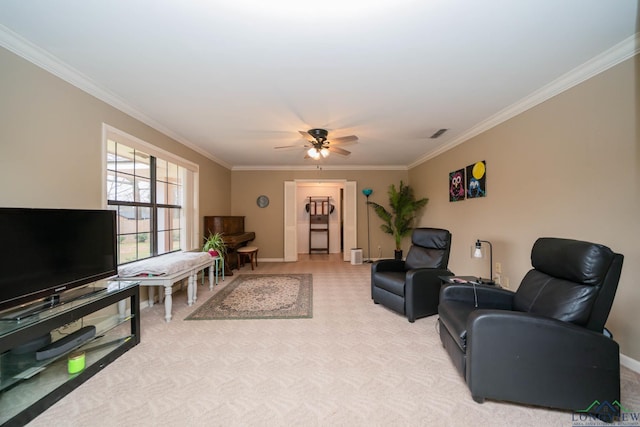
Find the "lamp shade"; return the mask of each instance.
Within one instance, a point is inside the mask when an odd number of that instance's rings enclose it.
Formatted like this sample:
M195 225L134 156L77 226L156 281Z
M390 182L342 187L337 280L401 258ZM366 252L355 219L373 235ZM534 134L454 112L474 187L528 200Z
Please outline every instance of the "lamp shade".
M475 244L475 248L472 253L472 257L475 258L482 258L484 257L480 241L477 241Z
M472 252L471 256L474 258L485 258L485 252L482 247L482 243L486 243L489 248L489 259L490 271L489 278L485 279L479 278L480 283L494 284L493 277L493 261L492 246L491 242L486 240L482 240L478 239L475 244L475 247L472 247Z
M372 194L373 190L370 188L364 188L362 191L363 194L367 197L368 197Z

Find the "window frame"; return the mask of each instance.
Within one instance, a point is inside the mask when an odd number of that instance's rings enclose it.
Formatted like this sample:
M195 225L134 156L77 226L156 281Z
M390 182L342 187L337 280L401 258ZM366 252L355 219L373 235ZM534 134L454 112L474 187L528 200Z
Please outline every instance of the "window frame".
M199 169L198 165L108 125L103 123L102 151L103 155L102 167L103 171L103 200L104 208L108 209L115 204L109 203L107 183L108 173L108 140L112 140L131 148L141 151L150 156L150 177L151 201L147 203L122 201L114 205L118 206L131 206L135 209L141 208L151 208L151 222L150 227L157 237L153 241L149 257L139 258L133 261L123 262L118 258L119 266L127 263L162 255L176 250L169 250L158 255L158 234L166 230L158 230L157 209L170 209L180 208L180 249L184 251L199 250L199 232L198 187ZM166 203L157 203L156 198L156 158L177 165L182 168L182 190L181 195L182 199L178 204L170 203L168 195L165 199Z

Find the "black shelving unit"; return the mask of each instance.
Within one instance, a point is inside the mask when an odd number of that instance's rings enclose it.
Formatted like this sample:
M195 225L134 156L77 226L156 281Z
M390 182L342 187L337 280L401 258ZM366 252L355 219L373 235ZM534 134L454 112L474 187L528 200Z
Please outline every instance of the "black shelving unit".
M0 320L0 424L4 426L21 426L27 423L140 342L139 287L138 282L97 282L97 292L68 301L19 320ZM85 326L94 325L97 333L92 339L57 356L42 360L36 359L36 349L31 349L31 343L38 343L38 338L51 334L52 340L55 341ZM80 373L68 374L68 355L78 352L85 353L85 367ZM130 313L125 309L129 300Z

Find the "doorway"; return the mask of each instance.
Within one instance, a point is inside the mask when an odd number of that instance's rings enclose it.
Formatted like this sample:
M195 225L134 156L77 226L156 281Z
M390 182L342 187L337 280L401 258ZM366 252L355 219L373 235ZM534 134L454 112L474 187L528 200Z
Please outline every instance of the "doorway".
M307 193L313 196L320 194L330 193L334 194L333 198L337 203L342 199L339 207L340 213L335 215L333 232L331 239L335 242L332 246L334 253L342 252L342 259L348 262L350 258L350 248L356 247L357 242L356 229L356 182L343 180L297 180L293 181L285 181L284 186L285 219L284 236L284 261L298 261L298 253L305 253L304 242L309 242L301 236L308 235L308 227L306 222L305 197Z

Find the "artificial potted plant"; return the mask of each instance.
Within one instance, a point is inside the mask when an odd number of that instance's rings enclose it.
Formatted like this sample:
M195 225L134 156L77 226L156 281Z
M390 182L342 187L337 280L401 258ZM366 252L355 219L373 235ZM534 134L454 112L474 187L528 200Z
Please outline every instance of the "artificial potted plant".
M398 190L393 183L389 188L388 193L391 213L384 207L374 202L367 202L373 207L375 212L383 221L381 228L385 233L390 234L394 237L395 245L395 259L402 259L402 253L401 244L404 237L410 234L413 229L413 223L418 211L424 207L428 202L428 198L416 199L411 188L404 185L401 180Z
M203 251L208 252L213 257L219 256L223 258L226 256L226 244L225 244L221 233L212 233L210 232L209 236L205 238L205 242L203 247Z

